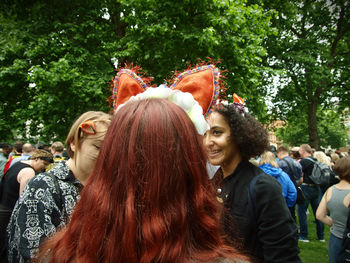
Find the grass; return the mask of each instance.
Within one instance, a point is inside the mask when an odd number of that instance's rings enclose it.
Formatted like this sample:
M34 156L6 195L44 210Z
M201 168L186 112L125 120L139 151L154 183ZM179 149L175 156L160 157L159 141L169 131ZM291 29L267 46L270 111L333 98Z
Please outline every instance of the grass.
M299 255L303 263L329 263L328 256L328 244L330 232L329 226L325 225L324 230L324 235L326 242L323 243L317 240L316 228L316 224L314 220L314 216L309 205L308 228L308 238L310 241L309 243L299 242L298 243L300 249L300 253Z

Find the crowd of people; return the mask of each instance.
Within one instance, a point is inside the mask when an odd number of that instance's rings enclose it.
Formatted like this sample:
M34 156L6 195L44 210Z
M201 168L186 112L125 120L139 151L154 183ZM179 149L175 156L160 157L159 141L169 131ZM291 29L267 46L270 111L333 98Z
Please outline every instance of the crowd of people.
M92 110L80 115L72 125L65 142L53 142L49 149L39 149L28 143L17 143L12 147L5 143L1 144L0 167L0 262L257 262L300 262L298 242L308 242L308 209L309 203L316 218L316 229L319 242L324 242L324 224L330 225L329 260L334 263L343 248L342 241L349 212L350 196L350 157L332 152L315 152L307 143L294 148L270 146L265 128L246 111L243 100L235 94L233 103L229 104L219 100L219 71L214 65L204 65L185 72L176 77L170 88L162 86L155 88L149 87L133 70L125 69L119 71L114 81L114 115ZM320 162L329 166L328 185L321 185L313 181L313 170Z

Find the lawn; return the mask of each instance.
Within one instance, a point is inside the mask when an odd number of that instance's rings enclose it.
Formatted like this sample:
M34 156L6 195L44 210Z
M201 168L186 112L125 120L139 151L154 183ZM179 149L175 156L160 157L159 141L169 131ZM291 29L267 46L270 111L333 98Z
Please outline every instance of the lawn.
M314 221L314 216L310 207L309 207L308 230L308 237L310 241L309 243L299 242L300 253L299 255L303 263L329 263L328 256L328 243L330 232L329 227L325 225L324 235L326 242L323 243L317 240L316 229L316 224Z

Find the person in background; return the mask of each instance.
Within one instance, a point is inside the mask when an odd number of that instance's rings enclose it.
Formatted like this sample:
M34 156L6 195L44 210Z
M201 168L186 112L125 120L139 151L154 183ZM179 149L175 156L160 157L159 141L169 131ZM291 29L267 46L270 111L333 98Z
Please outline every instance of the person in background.
M291 176L293 176L294 180L297 184L301 183L300 181L302 178L302 168L299 162L298 162L290 156L288 148L284 146L280 146L277 150L277 154L279 159L278 164L279 167L286 173Z
M30 160L23 160L18 162L11 167L5 174L0 186L0 211L1 209L0 218L0 248L6 248L6 228L13 210L16 202L29 180L33 178L37 172L39 172L47 166L50 162L54 162L51 154L45 151L41 150L37 150L31 155ZM6 250L1 251L1 258L6 258Z
M292 147L290 151L290 157L294 159L299 162L300 162L301 157L299 153L299 147Z
M8 155L13 157L15 158L21 156L23 144L25 144L21 141L16 141L14 145L13 146L12 152Z
M288 148L284 146L280 146L277 150L277 155L279 159L278 164L279 167L288 175L295 187L296 189L301 182L302 176L302 168L299 162L297 162L294 158L290 157ZM295 209L295 205L291 207L289 207L290 213L291 211L292 216L295 220L296 221Z
M325 224L331 227L330 230L331 233L329 239L328 247L329 263L336 263L337 257L339 254L341 249L343 236L346 226L347 218L349 213L350 197L350 157L344 157L337 161L334 167L334 171L339 175L340 182L328 188L323 196L316 213L316 218Z
M16 158L20 157L22 153L23 142L19 141L17 141L14 145L12 151L13 152L10 152L8 160L5 165L4 168L4 175L10 167L12 161Z
M58 140L51 145L50 150L54 157L54 163L48 166L47 171L48 171L54 167L58 162L63 161L68 159L64 156L63 157L64 149L64 144Z
M245 112L242 99L234 93L234 103L230 105L219 104L208 119L209 128L204 136L204 143L210 163L214 165L220 165L220 169L215 175L212 180L217 192L218 201L223 203L224 207L222 217L224 229L233 241L241 239L244 243L244 248L259 260L267 262L301 262L298 256L299 250L297 244L297 227L289 211L282 194L281 186L277 180L249 162L250 158L257 156L269 149L267 134L263 126L249 114ZM234 224L236 229L231 230Z
M40 149L45 150L49 152L50 152L49 145L47 143L43 142L38 142L37 147L37 149Z
M168 100L155 98L128 102L117 111L102 147L91 178L83 191L79 202L66 229L58 233L44 245L41 254L48 262L111 262L173 262L241 262L246 258L235 249L226 245L219 234L217 211L213 189L208 178L206 167L206 157L201 140L194 125L183 109Z
M0 146L1 150L0 155L0 182L3 177L4 173L4 168L6 163L7 163L9 156L10 153L12 149L11 145L7 143L1 143Z
M63 143L59 141L54 142L51 146L51 150L50 148L52 155L53 153L54 158L61 158L63 157L64 147Z
M95 163L101 145L111 120L111 115L98 111L90 111L81 115L73 124L66 139L66 145L70 158L69 160L58 163L54 168L45 173L41 173L34 177L27 185L15 206L7 229L8 235L8 258L9 262L27 262L36 257L40 243L46 238L54 234L58 228L64 227L71 215L79 197L80 191L87 182Z
M307 215L307 211L309 204L311 204L312 210L316 218L316 210L319 204L320 200L321 191L320 187L313 182L310 178L313 168L315 164L316 159L312 157L312 151L311 147L307 144L302 144L299 148L299 153L302 158L300 162L302 168L303 174L303 178L301 186L305 199L304 203L298 205L298 213L300 228L300 232L299 241L304 242L309 242L308 235ZM320 221L316 219L316 225L317 235L318 240L325 243L324 236L324 225Z
M276 160L275 154L269 151L265 151L261 156L259 167L261 169L267 174L268 174L276 178L281 185L282 189L282 194L285 200L288 207L291 208L295 206L297 195L297 191L293 183L289 177L282 169L278 167Z
M331 158L321 151L316 151L313 156L317 161L326 165L329 167L330 176L328 185L320 185L321 193L320 197L321 199L327 189L329 187L335 184L339 183L339 181L336 177L336 175L333 170L331 164Z
M330 152L331 161L331 165L330 165L333 170L333 168L336 162L340 159L339 154L338 154L335 152L331 153Z
M13 159L9 167L10 168L16 163L23 160L29 160L31 155L32 155L35 149L33 145L29 143L24 143L22 147L22 152L21 156L17 157L18 158Z

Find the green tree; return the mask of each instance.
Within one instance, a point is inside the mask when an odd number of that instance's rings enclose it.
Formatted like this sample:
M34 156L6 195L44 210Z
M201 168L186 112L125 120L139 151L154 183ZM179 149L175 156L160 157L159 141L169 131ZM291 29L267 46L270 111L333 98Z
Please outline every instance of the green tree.
M319 1L304 0L288 1L277 1L263 0L265 10L275 9L278 15L272 20L272 24L279 30L279 34L269 36L266 42L268 57L266 63L275 69L280 71L280 81L277 86L278 89L273 99L274 107L273 112L281 119L287 120L289 124L294 121L293 126L301 126L304 124L297 124L304 119L300 116L306 116L309 143L313 147L317 149L322 145L320 137L322 127L318 124L317 111L324 111L332 106L339 110L349 105L350 91L349 73L350 63L350 40L350 5L348 1L341 0ZM266 81L271 82L271 74Z
M320 111L317 113L318 121L318 128L320 139L320 147L326 148L330 146L334 149L338 149L349 143L348 136L344 126L343 115L333 110L329 110L325 111ZM306 114L298 115L298 120L293 120L287 123L284 127L277 129L276 134L278 138L289 145L298 146L305 143L308 143L309 137L307 130L307 118Z
M144 71L154 78L154 84L160 84L171 75L171 71L185 69L188 63L195 65L199 59L211 58L215 61L221 61L220 68L227 71L228 94L235 92L245 98L250 111L260 117L264 116L266 107L262 99L266 92L261 86L261 77L265 69L261 64L266 52L263 46L263 40L274 30L270 26L271 12L265 12L257 5L248 5L244 0L234 1L203 0L179 1L137 0L71 1L67 0L53 1L35 0L31 1L17 0L5 0L0 2L0 96L1 100L0 113L4 117L0 122L0 135L2 140L12 140L15 135L27 135L29 139L39 138L48 141L55 138L63 140L73 120L81 113L88 110L109 110L106 100L111 94L109 85L115 73L114 61L122 65L126 62L141 65Z
M104 44L112 38L108 35L109 25L104 21L102 7L89 1L50 1L50 5L44 1L16 1L12 2L4 2L0 14L0 41L1 45L0 54L1 115L5 117L0 124L0 135L3 140L13 140L16 135L28 135L28 139L33 140L39 138L47 142L54 140L64 140L72 121L82 113L88 110L108 110L108 103L106 99L109 95L110 91L108 83L114 73L110 58L109 50Z

